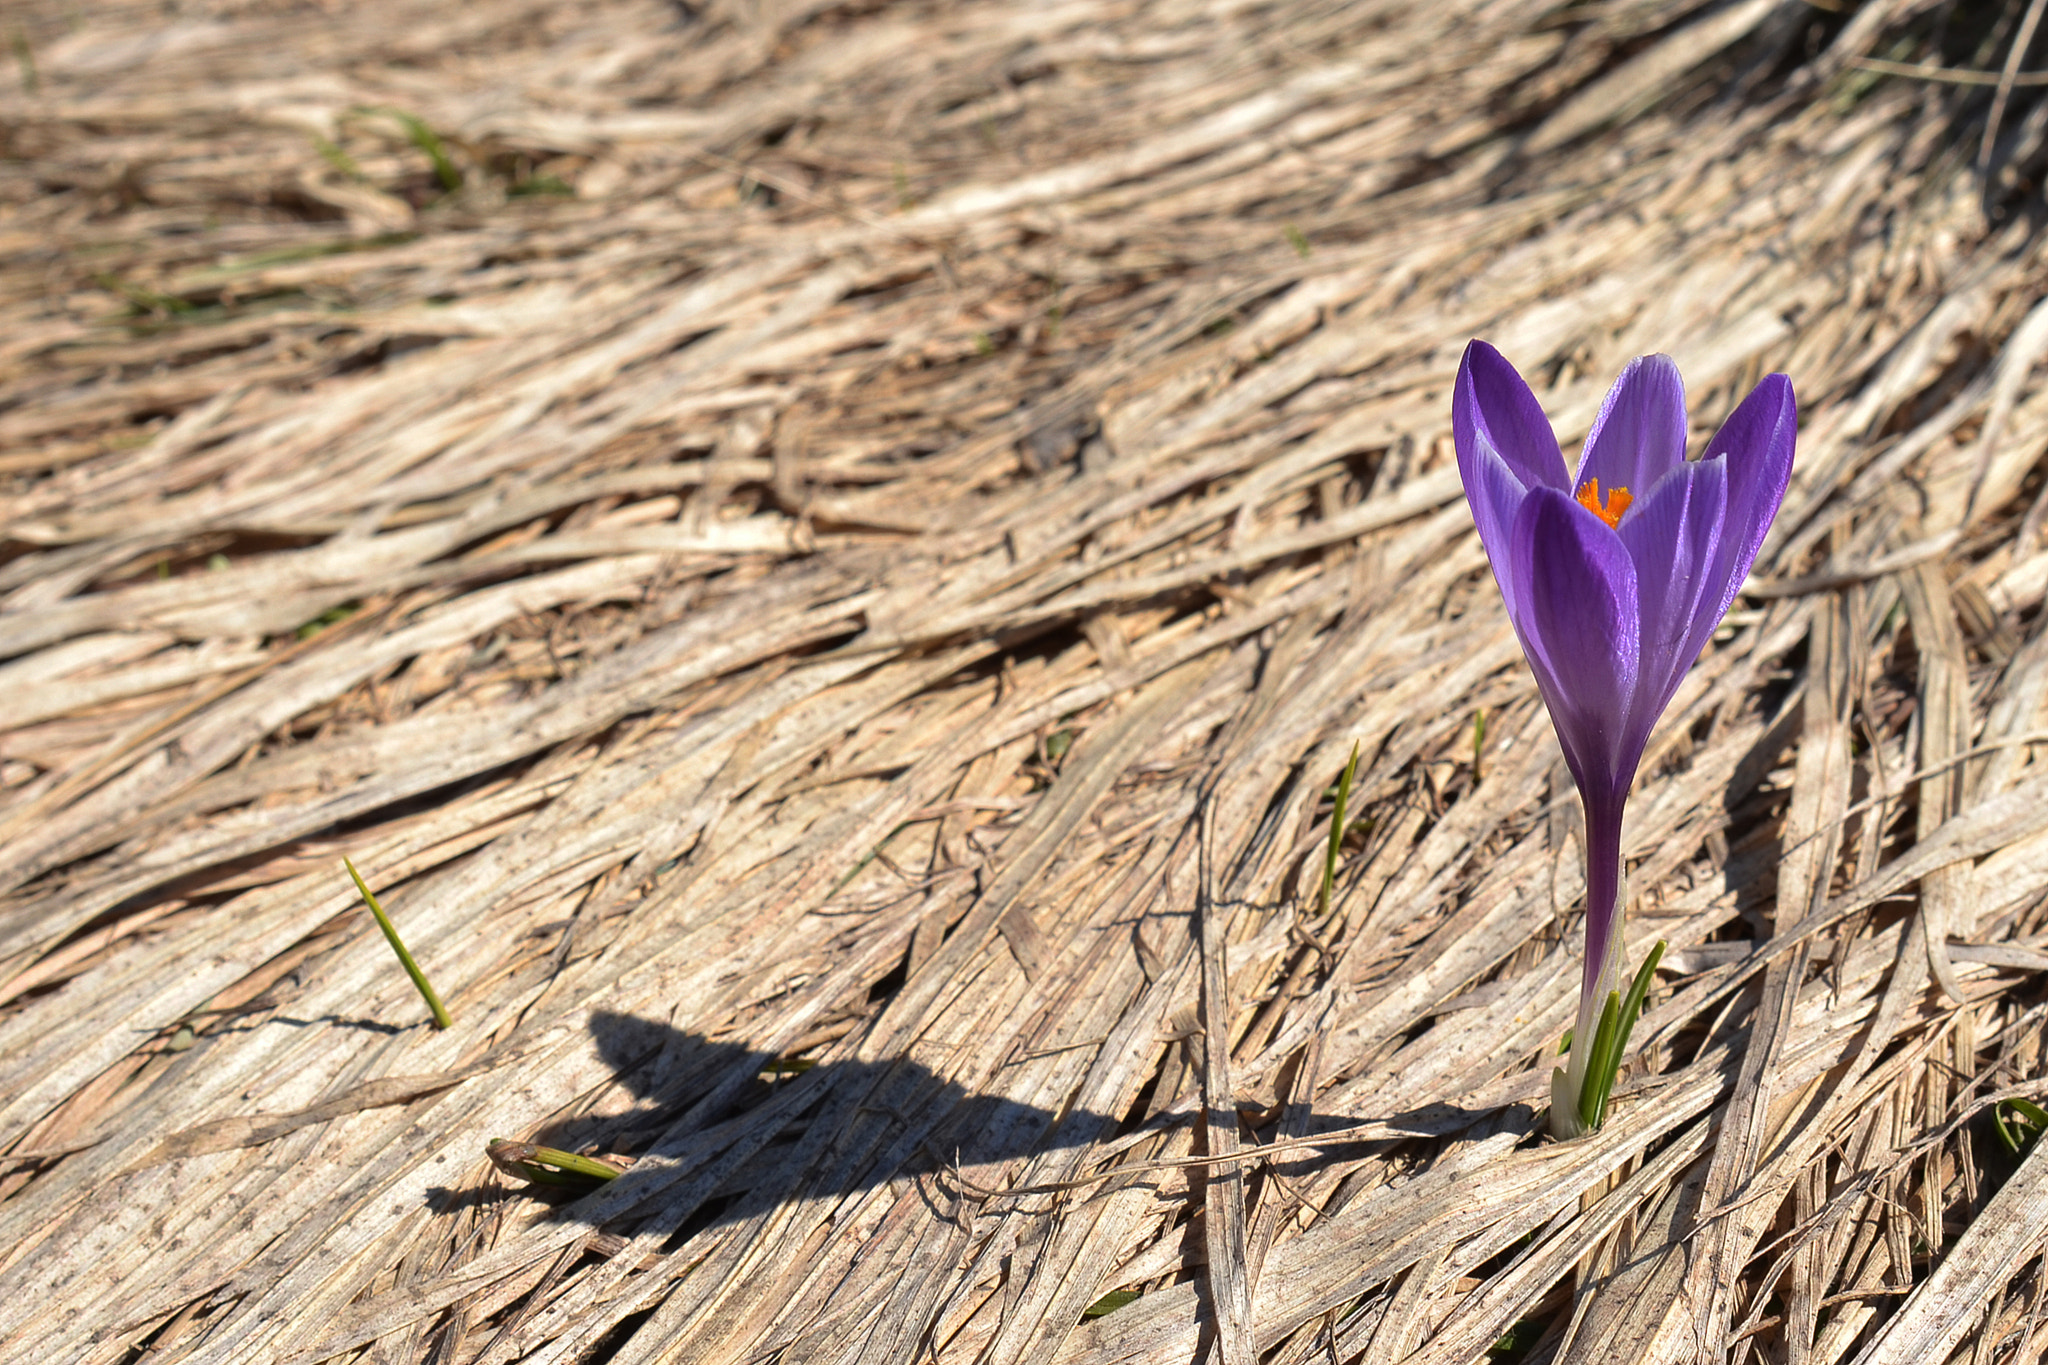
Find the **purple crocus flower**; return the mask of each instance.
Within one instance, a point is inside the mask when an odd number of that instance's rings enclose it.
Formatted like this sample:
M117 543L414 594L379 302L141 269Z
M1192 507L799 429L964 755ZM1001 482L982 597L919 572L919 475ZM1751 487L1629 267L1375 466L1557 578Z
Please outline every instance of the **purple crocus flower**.
M1790 380L1769 374L1731 415L1697 461L1685 460L1687 421L1683 383L1671 358L1651 354L1628 363L1592 425L1573 481L1544 412L1524 380L1492 346L1475 339L1465 351L1453 394L1453 429L1460 470L1478 532L1580 793L1586 820L1587 942L1581 1001L1565 1088L1576 1101L1603 1003L1622 983L1622 811L1653 727L1742 585L1786 493L1794 450L1796 411ZM1553 1130L1566 1137L1583 1130L1575 1102L1559 1104L1553 1098Z

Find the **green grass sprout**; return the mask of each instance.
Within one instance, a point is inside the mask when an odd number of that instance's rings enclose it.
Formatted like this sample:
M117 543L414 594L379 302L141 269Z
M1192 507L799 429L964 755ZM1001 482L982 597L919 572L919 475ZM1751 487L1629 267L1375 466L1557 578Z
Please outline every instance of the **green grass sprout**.
M828 900L835 896L856 878L877 858L892 839L918 821L904 821L894 827L833 886L827 897Z
M10 42L20 73L21 84L25 93L32 97L40 92L40 80L32 49L25 31L18 25L11 30Z
M1581 1120L1590 1129L1597 1129L1604 1120L1607 1106L1635 1021L1640 1017L1652 978L1667 944L1660 939L1650 951L1636 974L1625 999L1616 992L1609 991L1593 1041L1593 1051L1582 1091L1577 1101Z
M389 106L363 108L356 111L361 114L380 115L398 124L413 145L429 157L436 178L445 193L452 193L460 189L463 183L462 173L450 156L445 142L425 121L413 114Z
M558 197L573 198L577 196L574 187L559 177L550 173L537 173L516 181L507 188L507 195L514 197Z
M394 925L351 861L344 856L344 865L402 965L431 1010L436 1028L445 1030L452 1025L451 1017L431 984L406 947Z
M535 1184L587 1193L622 1174L621 1168L607 1161L512 1139L498 1138L486 1145L486 1156L497 1169L509 1176Z
M107 290L123 297L137 314L161 314L180 315L195 312L195 305L180 297L151 290L115 275L103 272L94 275L94 281Z
M1307 260L1312 254L1313 248L1304 233L1294 223L1287 223L1283 229L1286 238L1300 257Z
M335 606L297 627L294 632L297 639L302 640L308 639L330 626L345 620L357 612L360 608L359 604L351 602Z
M317 134L312 134L311 140L316 152L335 170L350 180L362 182L365 178L358 165L339 145Z
M1487 725L1487 711L1482 707L1476 711L1473 734L1473 781L1475 786L1483 779L1483 757Z
M1992 1109L1994 1127L2002 1145L2014 1156L2024 1155L2048 1128L2048 1111L2031 1101L2019 1098L2010 1098L1998 1101Z
M1115 1290L1104 1295L1083 1311L1083 1318L1091 1319L1103 1317L1143 1297L1140 1292L1128 1290Z
M1350 793L1360 756L1359 744L1355 741L1348 760L1336 784L1330 830L1317 897L1317 918L1323 918L1328 912L1344 836L1347 831L1347 812Z

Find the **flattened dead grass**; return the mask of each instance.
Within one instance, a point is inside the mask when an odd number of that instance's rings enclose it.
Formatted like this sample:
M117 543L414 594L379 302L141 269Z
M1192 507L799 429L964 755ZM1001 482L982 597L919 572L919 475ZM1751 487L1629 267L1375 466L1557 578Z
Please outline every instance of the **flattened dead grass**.
M1860 68L1863 57L1997 67L2020 7L1796 4L1303 3L665 4L24 4L0 86L0 1154L0 1360L117 1362L1176 1362L2013 1361L2041 1351L2047 1146L2015 1159L1991 1143L1990 1105L2040 1088L2048 860L2044 266L2041 103L2015 85L1983 173L1971 161L1992 91ZM1571 786L1472 535L1449 452L1448 380L1474 334L1530 371L1569 442L1628 356L1675 354L1703 437L1765 371L1792 374L1805 417L1795 484L1748 593L1672 708L1631 808L1632 942L1671 944L1608 1128L1567 1146L1537 1136L1550 1059L1574 1004L1580 868ZM499 1135L633 1158L620 1180L570 1204L510 1188L483 1156ZM385 900L456 1016L437 1034L340 870L346 853ZM1364 752L1331 911L1312 914L1333 781L1355 742Z

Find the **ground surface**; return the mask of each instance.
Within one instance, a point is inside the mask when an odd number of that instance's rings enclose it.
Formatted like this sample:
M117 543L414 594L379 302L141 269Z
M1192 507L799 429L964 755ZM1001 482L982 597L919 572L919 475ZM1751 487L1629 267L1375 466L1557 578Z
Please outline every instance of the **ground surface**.
M2040 1091L2048 852L2042 456L2048 440L2040 106L2029 93L1880 73L1861 57L1998 69L2023 7L1675 0L878 5L789 0L273 4L20 0L0 94L0 1361L612 1362L2019 1361L2041 1350L2048 1163L1997 1146L1989 1106ZM1630 811L1634 951L1671 944L1608 1127L1566 1146L1539 1138L1550 1058L1575 1004L1580 856L1571 787L1484 565L1449 459L1448 381L1475 334L1525 368L1571 449L1628 356L1670 351L1689 379L1697 442L1770 369L1793 376L1804 421L1795 484L1752 583L1660 730ZM601 1194L543 1200L484 1160L500 1135L635 1159ZM382 895L455 1014L437 1033L341 873L346 853ZM1314 904L1332 783L1355 742L1363 754L1334 897Z

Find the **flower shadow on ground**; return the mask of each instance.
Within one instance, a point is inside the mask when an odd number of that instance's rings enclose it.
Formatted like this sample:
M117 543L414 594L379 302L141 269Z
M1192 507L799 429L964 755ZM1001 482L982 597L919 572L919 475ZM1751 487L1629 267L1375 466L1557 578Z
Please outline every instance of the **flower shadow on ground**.
M592 1035L620 1085L639 1102L626 1112L546 1124L528 1133L479 1135L479 1145L499 1135L593 1155L630 1155L636 1163L596 1193L578 1196L535 1186L523 1192L558 1204L556 1216L629 1232L662 1231L673 1245L707 1229L760 1216L793 1201L835 1202L896 1181L920 1181L937 1216L948 1216L961 1198L978 1201L977 1185L1010 1190L1024 1171L1000 1164L1142 1132L1159 1134L1195 1121L1184 1108L1134 1122L1124 1116L1052 1109L966 1088L906 1059L832 1061L797 1070L765 1053L628 1015L599 1013L591 1018ZM1446 1135L1488 1120L1533 1128L1534 1115L1519 1105L1504 1111L1432 1104L1405 1115L1377 1116L1370 1136L1346 1141L1337 1135L1362 1123L1362 1117L1312 1115L1296 1130L1309 1137L1332 1135L1329 1146L1293 1149L1264 1168L1299 1175L1340 1153L1355 1160L1358 1145ZM503 1198L504 1184L494 1179L488 1188L436 1191L434 1204L441 1211ZM1152 1170L1135 1176L1174 1200L1187 1198L1185 1170ZM1129 1183L1128 1178L1062 1193L1068 1200ZM1246 1146L1275 1136L1271 1124L1245 1134Z

